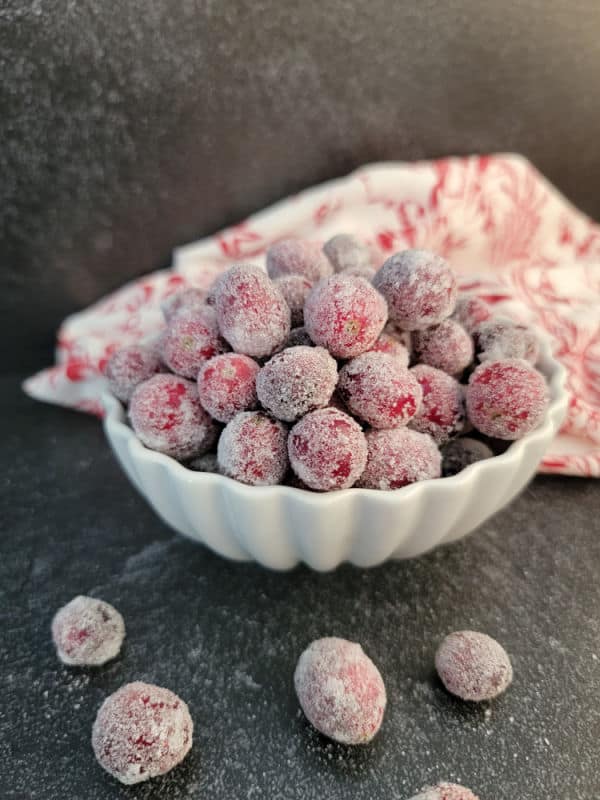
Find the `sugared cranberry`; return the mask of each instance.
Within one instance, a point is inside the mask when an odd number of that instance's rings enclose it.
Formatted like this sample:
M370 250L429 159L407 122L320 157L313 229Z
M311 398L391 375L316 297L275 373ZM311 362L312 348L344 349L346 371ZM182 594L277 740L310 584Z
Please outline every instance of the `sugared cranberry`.
M106 365L105 372L112 394L124 403L128 403L133 392L138 385L155 374L161 371L162 365L156 348L141 344L135 344L117 350L109 359Z
M327 405L335 388L337 380L337 363L324 348L299 346L286 349L275 355L261 368L256 380L256 388L259 401L265 409L278 419L289 422L295 421L309 412Z
M331 274L333 270L331 265L321 249L318 243L301 239L286 239L269 246L266 255L267 272L271 278L277 278L284 275L294 274L303 276L313 283Z
M416 361L429 365L452 375L459 375L473 361L474 347L472 338L460 324L452 319L447 319L437 325L422 331L416 331L412 338L414 353Z
M129 413L134 432L145 446L182 461L205 453L213 445L217 435L217 426L200 404L196 385L173 374L159 374L139 385L134 392L130 404Z
M161 303L161 309L166 320L168 323L179 311L189 311L194 312L201 311L206 307L207 292L198 288L192 287L181 290L170 295Z
M219 278L216 286L215 303L219 328L223 336L236 352L256 357L268 356L274 352L286 341L290 331L290 310L281 291L271 282L266 274L258 267L250 265L239 265L231 268Z
M354 236L347 234L338 234L327 241L323 247L323 251L333 267L335 272L341 272L347 270L372 270L371 261L371 255L368 247L361 242Z
M215 419L224 423L228 422L239 412L256 408L257 404L256 383L256 377L259 371L259 366L254 360L247 356L235 353L226 353L214 357L204 364L200 371L198 378L198 392L200 401L205 410Z
M444 447L442 451L442 475L445 477L455 475L473 463L493 457L494 454L490 447L483 442L469 437L461 437L448 442Z
M446 261L439 256L425 250L406 250L390 257L376 274L373 284L387 300L390 318L403 329L412 330L422 330L432 325L438 324L453 312L457 295L457 286L455 277Z
M173 372L184 377L196 379L199 371L205 362L214 356L227 350L227 344L220 338L215 311L206 305L200 312L182 311L174 315L161 339L161 353L163 361Z
M125 636L125 625L121 614L111 605L101 600L85 596L77 596L55 614L51 626L53 640L60 660L67 665L82 666L101 666L118 655Z
M464 395L462 386L451 376L442 371L424 364L419 364L410 370L421 386L423 393L423 400L418 412L410 424L413 429L431 435L437 444L441 445L463 430L465 423Z
M504 359L523 359L535 365L539 355L539 344L538 339L534 332L525 326L514 324L511 320L495 319L479 324L474 334L479 361L494 361Z
M339 638L329 637L313 641L299 658L294 677L295 690L301 707L310 723L322 734L340 743L351 745L367 743L375 736L381 726L387 702L385 686L378 669L358 644Z
M418 795L414 796L411 800L480 800L471 790L457 784L444 783L440 783L435 786L423 789Z
M219 468L221 473L241 482L252 485L275 485L281 482L288 467L286 442L287 438L287 430L283 424L260 412L243 412L234 417L226 426L219 439L217 452Z
M419 481L440 477L441 455L434 441L429 435L402 427L388 430L369 430L366 434L368 449L367 465L357 484L359 487L383 490L392 490Z
M277 286L282 293L290 309L291 315L291 325L295 327L303 325L303 310L305 301L308 294L313 285L312 281L302 275L289 274L281 276L273 280L274 285Z
M482 323L492 318L492 309L485 301L472 294L463 292L459 292L455 308L452 317L468 332L473 334L476 328Z
M452 633L443 640L438 649L435 658L436 669L441 680L448 691L464 700L475 701L491 700L506 690L512 681L513 673L512 666L508 655L502 646L493 638L485 634L468 630Z
M471 376L466 392L466 403L469 420L481 432L491 437L508 440L516 440L537 427L543 419L548 403L548 391L543 376L526 361L514 359L486 361L479 365Z
M97 760L104 769L124 784L135 784L168 772L183 760L192 746L193 724L187 705L175 694L167 689L141 682L133 682L125 685L105 700L98 712L92 731L92 746Z
M385 325L387 310L385 300L368 282L361 277L337 274L316 284L308 295L304 310L305 326L311 338L315 343L328 349L333 356L340 358L351 358L372 348Z
M376 428L391 428L407 424L418 411L422 400L422 390L415 376L392 355L371 351L354 358L343 367L339 376L338 391L347 408L355 415Z
M306 414L292 429L288 439L288 448L291 466L298 477L312 489L326 491L351 487L361 475L365 466L367 457L367 443L361 428L350 416L332 406Z
M369 352L381 352L392 356L397 359L401 366L408 367L410 359L410 355L408 350L404 344L397 338L384 331L378 338Z

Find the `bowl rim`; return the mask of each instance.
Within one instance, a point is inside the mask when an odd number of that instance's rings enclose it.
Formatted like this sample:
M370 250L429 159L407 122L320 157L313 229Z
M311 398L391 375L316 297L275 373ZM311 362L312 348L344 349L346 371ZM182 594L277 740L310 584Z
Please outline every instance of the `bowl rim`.
M522 457L527 447L553 435L557 432L566 414L568 397L565 386L566 368L553 356L551 339L547 336L540 336L540 356L535 367L546 377L550 395L550 400L543 423L520 439L511 442L504 452L496 456L473 463L455 475L423 480L392 490L384 490L356 487L326 492L313 491L281 484L262 486L248 485L220 474L192 470L171 457L145 447L125 421L126 411L120 401L107 391L102 393L101 401L105 411L104 428L108 439L112 440L112 431L119 432L126 441L132 458L168 468L177 479L195 485L219 484L248 497L265 499L285 497L311 499L322 506L352 497L364 496L377 497L378 502L397 503L415 493L433 486L449 490L459 489L470 480L475 472L490 472Z

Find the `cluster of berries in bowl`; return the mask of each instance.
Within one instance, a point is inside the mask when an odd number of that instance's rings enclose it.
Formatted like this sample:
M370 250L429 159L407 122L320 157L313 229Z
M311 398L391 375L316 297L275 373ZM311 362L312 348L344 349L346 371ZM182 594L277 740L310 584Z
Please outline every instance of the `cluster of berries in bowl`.
M490 457L537 427L545 416L549 395L544 376L535 369L539 346L533 331L493 314L490 306L477 297L459 292L454 274L443 258L425 250L406 250L393 255L375 272L369 249L350 235L340 234L323 246L297 238L278 242L267 250L267 270L248 264L235 265L221 275L208 292L190 287L170 296L162 305L167 325L154 341L117 350L105 367L112 393L129 407L129 420L138 439L148 448L166 454L196 470L216 472L249 485L286 484L300 489L324 492L357 487L390 491L418 481L455 474L476 461Z

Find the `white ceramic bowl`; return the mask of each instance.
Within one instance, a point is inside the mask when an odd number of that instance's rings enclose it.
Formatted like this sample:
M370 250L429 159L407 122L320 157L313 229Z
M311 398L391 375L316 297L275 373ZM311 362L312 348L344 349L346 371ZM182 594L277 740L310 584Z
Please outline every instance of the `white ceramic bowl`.
M388 559L416 557L437 546L465 536L511 500L527 484L561 424L567 407L563 367L552 357L549 344L543 340L539 366L549 382L550 406L541 426L509 447L504 454L472 465L455 476L421 482L393 491L353 489L321 494L283 486L251 487L216 474L192 472L171 458L143 447L125 421L125 412L119 401L105 394L105 432L116 455L129 478L165 522L184 535L202 543L223 556L236 560L254 560L267 567L284 571L302 562L317 570L331 570L346 560L361 567L374 566Z

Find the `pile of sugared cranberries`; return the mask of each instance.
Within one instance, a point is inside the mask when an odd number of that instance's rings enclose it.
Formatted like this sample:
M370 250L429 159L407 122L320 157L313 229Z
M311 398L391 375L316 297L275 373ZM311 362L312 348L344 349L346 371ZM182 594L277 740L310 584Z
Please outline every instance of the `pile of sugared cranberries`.
M544 376L534 368L539 352L535 333L524 326L494 315L492 306L474 294L459 292L454 274L444 258L424 250L405 250L390 257L375 273L371 247L350 234L340 234L323 243L290 238L273 243L266 251L266 269L254 264L238 264L221 274L207 290L189 287L165 298L161 306L167 323L154 343L132 345L110 355L105 373L113 393L128 406L133 431L145 446L187 463L190 469L218 473L251 485L284 484L320 492L357 487L390 491L418 481L453 475L472 464L502 451L502 445L527 434L542 422L549 401Z

